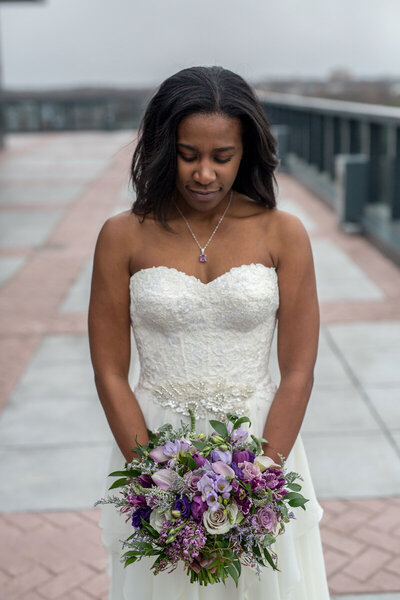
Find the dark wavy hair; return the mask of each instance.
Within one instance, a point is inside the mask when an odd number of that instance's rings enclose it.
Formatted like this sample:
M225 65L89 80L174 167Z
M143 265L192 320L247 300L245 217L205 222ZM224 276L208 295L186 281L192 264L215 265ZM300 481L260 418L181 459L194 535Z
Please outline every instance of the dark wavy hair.
M219 66L198 66L184 69L166 79L149 101L139 128L137 145L132 158L131 169L131 180L136 193L136 199L132 206L132 212L143 217L152 211L155 218L168 229L167 215L175 194L177 161L176 148L176 138L178 125L185 116L196 113L217 113L233 118L239 118L242 126L243 154L233 189L248 196L260 205L272 208L276 206L274 171L278 164L276 153L276 142L270 131L270 127L262 107L251 87L240 75Z

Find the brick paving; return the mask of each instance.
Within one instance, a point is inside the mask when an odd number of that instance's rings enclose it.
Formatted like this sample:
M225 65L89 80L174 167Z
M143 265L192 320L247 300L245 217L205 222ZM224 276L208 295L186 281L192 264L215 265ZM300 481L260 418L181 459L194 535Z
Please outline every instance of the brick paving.
M105 571L107 557L101 543L101 531L98 525L99 509L68 512L13 513L3 515L0 519L0 534L2 541L0 552L0 596L1 600L27 599L32 600L37 598L48 600L59 598L67 600L89 599L106 600L108 594L109 578Z
M3 358L0 367L0 410L5 407L41 342L49 334L86 334L86 312L61 313L59 308L87 261L92 256L94 243L101 224L115 210L122 210L121 189L126 183L131 148L126 148L110 157L107 165L94 177L89 178L82 191L74 201L56 205L63 213L42 244L5 246L0 249L0 258L18 256L24 257L24 263L0 288L0 348ZM107 598L108 576L105 570L107 557L101 543L101 531L98 525L99 509L67 511L7 512L0 515L0 600L46 600L60 598L64 600L103 600ZM336 595L400 592L400 497L370 498L337 498L320 500L325 512L321 524L321 529L330 590ZM317 199L288 175L280 174L279 181L283 195L292 199L318 226L310 235L311 240L330 239L384 292L381 299L321 302L321 320L322 324L360 321L387 321L400 319L400 270L359 235L348 236L338 229L334 215ZM11 147L0 158L0 163L20 158L63 142L64 136L50 135L11 138ZM51 204L44 202L17 205L23 219L24 210L46 211ZM10 210L10 204L3 202L0 212ZM99 143L107 144L104 134ZM58 185L54 178L50 185Z

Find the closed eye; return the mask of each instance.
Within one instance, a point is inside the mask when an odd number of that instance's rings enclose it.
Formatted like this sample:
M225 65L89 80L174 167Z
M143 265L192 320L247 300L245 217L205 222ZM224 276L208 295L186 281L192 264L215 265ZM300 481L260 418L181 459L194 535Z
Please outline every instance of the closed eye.
M196 160L196 157L186 157L182 155L180 155L180 158L186 162L192 162ZM223 164L228 162L233 158L231 157L230 157L226 159L221 159L217 158L213 159L218 163Z

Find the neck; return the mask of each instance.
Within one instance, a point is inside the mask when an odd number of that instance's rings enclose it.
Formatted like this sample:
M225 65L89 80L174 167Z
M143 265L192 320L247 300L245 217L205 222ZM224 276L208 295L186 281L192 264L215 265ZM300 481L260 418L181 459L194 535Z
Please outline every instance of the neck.
M207 225L215 222L223 213L227 207L231 196L231 192L229 192L217 205L210 208L206 208L203 210L198 210L189 205L180 195L176 199L176 204L184 215L191 223ZM174 205L175 215L181 216ZM233 201L233 190L232 193L232 197L231 206Z

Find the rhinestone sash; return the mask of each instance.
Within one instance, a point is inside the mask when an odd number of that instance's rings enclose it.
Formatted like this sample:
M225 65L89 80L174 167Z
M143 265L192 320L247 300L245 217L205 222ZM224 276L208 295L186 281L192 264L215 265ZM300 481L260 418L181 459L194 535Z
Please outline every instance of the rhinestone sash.
M196 418L213 417L226 422L228 412L241 416L249 415L249 407L247 401L255 391L255 386L251 384L230 383L223 380L215 382L200 380L194 380L187 382L171 382L152 388L154 401L164 408L169 408L188 417L191 408Z

